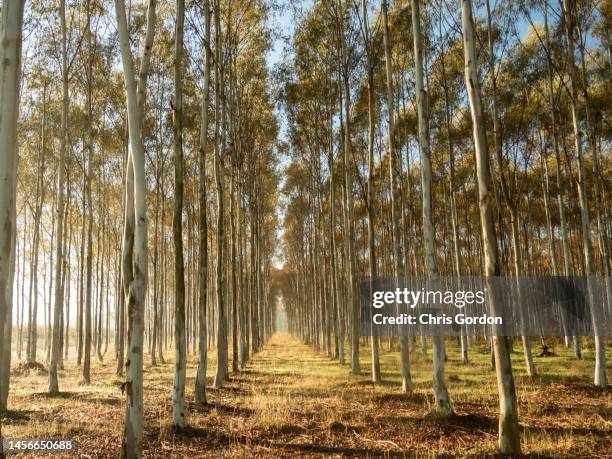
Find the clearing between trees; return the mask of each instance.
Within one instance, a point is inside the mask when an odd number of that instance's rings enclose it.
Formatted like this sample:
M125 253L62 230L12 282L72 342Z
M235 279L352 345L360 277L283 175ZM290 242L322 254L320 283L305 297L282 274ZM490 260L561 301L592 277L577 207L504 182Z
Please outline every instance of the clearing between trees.
M249 456L278 457L333 455L368 457L378 456L469 455L494 454L496 450L498 405L495 374L490 368L490 355L485 344L473 343L472 362L462 366L459 344L449 341L447 373L456 415L444 421L428 416L433 403L431 384L431 352L423 354L419 346L410 352L415 390L411 396L400 393L399 354L397 348L389 352L386 341L381 344L381 362L382 384L372 385L368 370L357 376L351 375L349 365L342 366L286 333L276 333L242 371L233 374L222 389L208 389L208 406L195 405L193 391L198 356L188 357L186 393L189 427L181 430L171 426L171 394L173 363L169 352L166 363L151 367L147 355L144 376L145 411L143 457L245 457ZM542 376L531 378L526 376L522 351L517 343L511 357L516 378L524 453L557 457L608 457L612 435L612 400L609 393L592 386L590 376L594 358L593 349L585 347L582 361L570 360L571 351L560 345L554 347L555 356L537 359ZM117 457L121 449L122 422L116 422L124 416L125 404L114 361L93 362L91 386L80 385L81 372L72 359L66 359L64 370L59 372L64 392L52 397L47 390L48 378L44 370L21 371L19 367L14 367L11 410L3 419L3 437L35 438L60 437L75 439L76 453L96 457ZM363 342L363 368L368 368L368 349ZM214 375L215 353L211 353L208 375Z

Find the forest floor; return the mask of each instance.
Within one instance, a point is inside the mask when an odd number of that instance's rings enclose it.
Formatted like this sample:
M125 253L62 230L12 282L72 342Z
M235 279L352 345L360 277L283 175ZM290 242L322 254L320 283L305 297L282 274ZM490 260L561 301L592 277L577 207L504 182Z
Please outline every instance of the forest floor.
M433 402L430 386L430 355L421 354L420 347L411 353L412 374L416 389L411 396L401 395L399 387L399 353L381 350L383 384L373 385L369 380L369 348L361 347L363 375L351 376L347 365L343 367L287 334L280 333L273 336L262 351L254 356L246 368L236 375L220 390L208 389L208 406L196 406L193 402L193 388L197 357L190 355L186 394L189 405L189 427L178 431L170 426L170 399L173 366L169 354L166 363L152 367L146 360L144 457L291 457L300 456L417 457L443 455L478 456L494 454L496 448L498 404L496 382L484 345L471 347L471 363L462 366L454 340L448 344L447 379L456 414L452 419L442 420L427 416ZM516 346L513 358L519 402L523 451L529 454L546 457L609 457L612 446L612 399L609 392L592 387L593 351L584 348L584 361L574 360L568 350L555 346L558 356L535 359L542 376L529 378L525 375L521 349ZM44 372L34 370L24 374L15 369L11 380L10 412L1 420L4 438L72 438L76 443L75 456L96 457L117 457L120 450L125 401L120 390L121 380L114 375L116 363L107 355L107 361L92 360L92 385L79 385L81 369L69 360L60 374L60 396L51 397L46 394L47 378ZM210 352L209 385L214 373L214 352Z

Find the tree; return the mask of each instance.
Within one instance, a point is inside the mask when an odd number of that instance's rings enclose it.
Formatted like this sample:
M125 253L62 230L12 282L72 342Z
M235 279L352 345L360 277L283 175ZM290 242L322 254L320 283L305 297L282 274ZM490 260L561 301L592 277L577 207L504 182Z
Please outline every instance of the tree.
M0 341L2 348L0 366L2 373L1 383L2 397L0 411L6 412L9 380L13 301L13 285L15 270L16 210L17 144L17 122L19 114L19 91L21 76L21 56L23 13L23 1L5 0L1 3L0 20L0 41L4 44L0 49L0 60L3 64L0 71L0 229ZM8 345L9 352L5 352Z
M502 139L498 113L497 76L495 65L495 52L494 47L492 18L489 0L486 3L488 31L487 32L488 42L490 75L492 95L492 110L494 141L494 148L499 167L499 171L502 194L511 214L512 242L514 265L514 273L517 278L520 276L522 267L522 256L521 245L519 239L517 203L511 197L504 170L504 162L502 156ZM528 375L533 376L537 375L537 370L534 364L532 355L530 338L524 335L521 336L525 360ZM519 303L523 296L520 283L517 286ZM526 319L521 317L522 322ZM519 311L522 317L522 310Z
M201 122L199 144L199 201L200 213L198 229L200 233L199 260L199 296L198 301L199 337L198 352L199 360L196 374L195 391L196 403L206 404L206 377L207 355L207 319L208 271L208 234L207 219L206 154L208 146L208 116L210 93L210 69L211 61L210 4L209 0L205 0L203 5L205 26L204 45L204 83L201 107Z
M155 10L156 0L149 0L147 12L147 29L140 66L139 80L137 84L129 38L124 0L115 0L115 6L123 71L127 97L130 150L128 161L131 162L134 176L132 193L127 188L131 185L129 180L126 181L126 198L133 196L133 203L125 203L133 205L135 217L133 253L134 272L130 284L126 286L126 303L128 311L128 338L127 379L123 386L127 399L126 415L122 448L122 457L135 458L140 457L142 449L143 417L143 356L144 312L148 266L145 161L145 154L141 131L145 90L151 49L153 42L156 15ZM124 254L124 261L129 253L128 248L128 254ZM125 274L122 281L126 282Z
M588 299L590 307L595 346L595 359L594 382L595 386L606 388L607 384L606 372L605 339L601 334L600 325L601 321L598 306L594 304L593 282L591 278L595 273L591 235L589 209L587 201L586 176L583 157L582 138L578 113L578 95L574 51L574 5L572 0L563 0L562 8L567 46L567 62L570 81L570 104L575 148L578 165L578 176L577 183L581 223L582 242L584 255L585 271L587 278Z
M51 357L49 369L49 393L54 394L59 392L57 368L61 352L60 335L61 317L63 300L62 277L62 266L64 254L64 196L65 192L64 188L65 164L67 151L68 119L69 104L67 40L67 28L66 23L65 0L60 0L60 6L59 10L61 27L62 85L62 106L60 142L56 199L55 236L55 273L54 277L55 285L54 290L55 296L54 300L53 331Z
M174 303L175 311L174 326L175 348L175 364L172 394L173 424L179 427L184 427L187 423L184 398L186 371L185 303L185 275L184 271L182 221L183 205L183 144L182 119L183 115L182 82L183 41L184 19L184 0L177 0L176 13L175 48L174 76L175 90L173 105L174 149L175 184L175 197L173 223L174 251L175 255L175 299Z
M478 65L471 0L461 0L461 11L465 66L465 79L471 114L476 160L480 222L482 234L484 261L484 274L489 278L499 274L497 255L497 241L493 219L488 147L486 139L482 99L478 74ZM499 424L499 449L502 454L515 455L521 454L516 394L507 338L503 336L493 336L493 346L496 366L495 367L498 385L500 411ZM489 282L488 287L489 303L494 315L497 300L493 283Z
M386 85L387 106L388 114L388 146L390 159L389 164L390 195L391 199L392 228L393 250L394 273L397 278L405 276L405 269L401 252L400 219L400 209L398 205L396 193L397 187L396 182L397 158L395 145L394 132L395 128L394 123L393 86L392 73L391 50L389 39L387 12L387 1L383 0L381 7L383 22L383 32L385 53ZM413 390L410 372L408 348L408 338L402 336L400 339L400 345L402 381L402 390L405 394Z
M374 58L373 53L374 53L370 27L366 0L362 0L362 5L363 19L361 23L361 27L367 59L368 122L368 167L367 190L368 236L368 263L370 282L369 280L370 292L373 292L374 286L374 279L377 275L377 265L375 245L374 198L373 191L374 183L374 167L375 115ZM372 382L377 383L381 382L379 351L379 338L377 334L373 333L371 338L372 342L372 359L371 363L372 373ZM385 22L385 31L386 29L386 5L384 6Z
M227 326L225 267L225 229L224 222L225 218L224 163L222 152L223 138L220 134L220 128L225 126L225 109L221 107L221 102L222 81L224 77L223 67L221 62L223 45L221 31L219 2L217 1L214 8L215 18L215 123L214 146L215 150L214 163L215 176L217 191L217 238L216 285L218 318L217 341L217 364L214 382L214 387L218 388L222 386L227 376L228 357Z
M418 115L418 128L421 159L423 214L423 231L425 246L425 261L427 276L431 278L436 275L435 233L432 211L432 171L427 106L427 93L424 82L422 37L419 0L411 0L416 84L416 95ZM435 401L434 412L439 415L445 417L451 416L453 412L452 406L446 385L444 373L445 351L444 340L442 336L432 336L433 382Z

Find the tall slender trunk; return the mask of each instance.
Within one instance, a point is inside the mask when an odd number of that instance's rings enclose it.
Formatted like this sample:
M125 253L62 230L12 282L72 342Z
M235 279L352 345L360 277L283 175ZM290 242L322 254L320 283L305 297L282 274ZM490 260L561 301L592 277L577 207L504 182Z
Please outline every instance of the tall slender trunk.
M578 166L578 178L577 183L581 222L581 228L585 273L587 280L588 299L590 307L595 346L595 358L594 381L595 386L605 388L607 385L606 372L605 339L600 328L601 324L599 306L594 304L594 295L591 277L595 274L593 251L590 229L590 220L588 204L586 176L583 157L582 140L583 134L580 129L580 122L578 116L578 96L574 52L574 6L572 0L562 0L563 16L567 45L567 53L570 81L570 101L574 138L574 147L576 151Z
M174 252L175 258L175 294L174 301L175 319L174 324L175 346L175 360L172 396L172 409L173 425L183 428L187 423L184 397L186 373L185 299L185 280L183 250L182 216L183 210L183 140L182 119L183 115L182 84L182 75L184 16L184 0L177 0L176 13L175 46L174 73L175 94L173 104L174 154L175 182L175 196L173 222Z
M561 158L559 145L558 130L556 114L556 105L554 97L554 87L553 64L549 29L548 24L548 2L545 2L544 9L544 17L546 48L548 87L548 94L550 109L552 137L555 155L555 174L557 189L557 204L559 215L559 225L561 237L564 270L563 272L565 276L572 276L572 268L568 234L565 213L565 200L564 195L565 191L562 185L561 166ZM580 342L577 336L573 337L575 357L581 359L581 355Z
M205 25L204 48L204 84L201 108L201 120L198 157L199 173L199 219L198 223L199 237L199 260L198 281L199 287L198 310L199 325L198 342L198 355L199 359L196 373L195 390L195 403L206 404L207 337L207 306L208 284L208 243L207 198L206 157L208 145L208 114L210 95L210 69L211 61L210 36L210 0L204 0L204 21Z
M362 31L366 49L367 65L368 113L368 165L367 194L368 236L368 261L370 294L372 294L374 287L374 279L377 275L377 269L375 249L374 206L373 198L374 164L375 111L374 82L374 68L372 52L373 52L369 25L369 21L366 0L362 0L362 12L363 16L362 25ZM371 338L371 346L372 358L371 362L372 376L372 382L377 383L381 382L381 377L379 355L380 340L377 332L373 330Z
M90 32L87 39L89 56L86 71L88 84L87 87L87 127L86 137L88 156L86 185L87 207L87 227L86 270L86 293L84 313L85 317L83 369L83 383L90 384L91 349L92 345L92 307L93 285L92 281L93 269L93 209L92 192L93 170L93 118L92 109L93 103L92 99L93 57L93 52ZM87 23L89 28L91 24L91 3L87 2Z
M39 170L37 184L37 205L34 216L33 241L30 270L29 307L30 310L28 328L28 337L26 357L29 363L33 363L36 361L37 341L37 322L36 318L38 314L38 277L40 234L40 225L45 195L44 177L45 165L46 139L47 105L47 84L45 84L43 90L43 111L41 123L41 142L38 166Z
M128 347L126 371L127 381L122 385L126 396L126 413L121 456L127 458L137 458L141 456L143 427L143 349L144 315L148 264L147 255L147 230L145 161L144 146L141 131L145 92L155 27L155 0L148 1L146 34L141 61L138 84L136 81L127 23L124 0L115 0L115 8L125 85L127 97L129 132L131 151L131 161L133 168L133 204L135 221L133 250L134 262L134 275L126 289L126 301L128 312ZM124 262L130 254L129 250L123 256ZM131 194L126 191L126 199ZM130 184L126 180L126 189ZM124 282L128 281L124 275Z
M351 373L360 374L359 348L360 340L360 312L358 299L356 295L356 279L357 273L356 268L354 214L353 177L351 159L351 139L349 61L343 18L341 18L338 33L338 89L339 93L340 125L342 140L343 166L344 175L343 200L344 234L346 263L344 264L346 280L348 287L346 291L346 301L350 332Z
M445 53L441 52L440 58L442 73L442 83L444 92L445 104L445 127L447 135L449 162L449 179L448 177L451 212L451 226L453 241L454 265L454 272L457 277L461 277L461 254L459 238L459 227L457 213L457 209L455 177L455 164L454 145L451 124L452 115L450 94L446 70L445 57ZM460 341L462 361L465 365L469 362L468 355L468 340L465 327L461 331ZM442 9L440 9L440 18L439 22L441 28L442 22Z
M401 249L400 216L401 210L396 196L397 188L397 179L396 175L397 165L396 151L394 133L394 110L393 87L392 65L391 56L391 47L389 37L387 11L387 0L383 0L381 7L383 22L383 36L385 55L386 83L386 90L388 117L388 149L390 158L389 167L390 193L392 220L393 260L394 274L397 279L402 278L405 274ZM412 392L413 386L410 372L409 355L409 345L407 337L401 335L400 340L400 354L402 381L402 392L407 393Z
M472 120L477 172L480 220L482 233L484 261L484 274L489 278L499 274L497 254L497 241L492 213L491 180L489 165L490 160L486 138L482 99L478 75L476 47L471 0L461 0L462 23L465 67L465 78ZM517 455L521 454L517 401L507 337L493 336L493 350L496 364L495 368L498 386L500 411L499 426L499 449L502 454ZM494 316L498 306L496 303L498 299L493 287L494 283L488 282L488 296L491 310Z
M83 350L83 336L84 312L85 308L84 304L85 300L85 283L84 279L85 275L85 245L87 213L86 208L87 199L85 190L87 186L86 148L83 148L82 157L82 185L81 214L81 233L79 242L80 250L79 248L78 297L76 325L77 341L76 345L77 357L77 365L81 365Z
M105 239L106 228L105 227L105 216L101 215L101 220L99 224L98 239L98 262L99 270L98 268L99 275L97 284L98 288L97 294L98 298L97 303L98 303L96 324L97 328L96 335L96 354L99 362L103 361L102 352L101 354L103 336L102 331L103 318L102 316L103 304L104 282L105 275L104 262L106 246Z
M53 329L51 348L51 356L49 370L49 393L54 394L59 392L57 369L61 351L60 344L60 332L63 295L61 282L62 278L62 268L64 236L63 232L64 224L64 186L65 164L67 152L68 121L69 109L68 80L67 33L65 6L65 0L60 0L61 46L62 65L61 69L62 75L62 98L61 133L58 166L55 232L55 257L54 292Z
M425 86L423 66L424 66L422 36L420 15L419 0L412 0L412 24L414 44L414 52L416 83L416 94L418 118L418 128L421 157L421 165L423 204L423 236L425 243L425 261L428 279L433 278L436 274L435 234L432 210L432 171L427 108L428 104ZM444 370L446 354L445 353L444 340L442 336L432 336L433 383L435 402L433 410L437 415L445 417L451 416L453 411L445 380Z
M503 144L501 134L501 128L499 124L497 92L497 79L495 65L495 59L493 37L492 20L489 0L487 0L486 4L488 31L489 65L489 70L491 75L492 89L492 113L494 137L494 149L499 168L501 187L503 196L511 215L512 235L512 248L514 256L514 273L517 278L521 273L522 265L520 244L518 240L518 216L517 203L511 197L504 171L504 164L502 152ZM524 357L528 376L535 376L537 372L533 359L531 348L530 338L526 336L523 332L521 338L523 345ZM519 308L519 316L522 328L525 319L522 312L522 308ZM520 304L523 296L519 283L518 286L518 300Z
M221 36L219 3L218 0L215 4L215 40L216 44L215 73L215 152L214 163L217 192L217 238L216 287L218 316L217 345L217 364L214 382L215 389L221 387L227 377L228 354L227 331L227 318L225 298L225 261L224 257L225 245L225 235L224 220L225 216L224 201L224 162L222 156L222 149L223 139L220 135L219 130L225 123L225 108L220 96L223 74L220 61L222 56L221 47Z
M2 348L0 366L3 372L0 380L2 395L0 402L0 411L5 412L7 408L7 398L9 389L13 300L13 286L16 257L16 182L18 164L17 145L17 122L19 114L19 91L21 75L21 56L23 9L24 2L13 0L4 0L0 14L0 61L2 65L0 69L0 341ZM0 419L0 438L2 433L2 423Z

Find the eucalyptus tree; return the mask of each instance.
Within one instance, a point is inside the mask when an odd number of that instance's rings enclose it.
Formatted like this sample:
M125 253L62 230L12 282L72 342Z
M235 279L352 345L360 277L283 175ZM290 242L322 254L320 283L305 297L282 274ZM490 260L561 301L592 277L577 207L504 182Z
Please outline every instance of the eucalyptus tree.
M368 161L367 196L366 203L368 218L368 264L370 293L374 287L374 280L377 275L377 268L374 220L374 167L374 149L376 120L375 119L375 87L374 74L375 70L374 51L374 46L368 12L368 5L366 0L362 0L361 9L362 18L359 12L359 8L356 4L357 15L360 21L360 27L363 38L366 59L368 106ZM381 381L380 359L379 355L380 339L377 334L373 333L371 339L372 357L371 362L372 380L375 384ZM385 29L385 37L387 37L386 10L386 1L384 7ZM391 122L389 127L391 131Z
M357 296L357 272L355 242L355 218L353 170L352 164L353 154L351 146L351 106L350 73L352 65L350 40L352 35L349 4L339 0L332 3L332 14L337 27L336 36L336 51L338 58L338 101L341 130L341 139L344 177L343 202L343 208L345 239L346 275L348 287L346 292L349 315L350 333L351 373L356 374L361 373L359 356L360 332L360 315L359 302Z
M486 0L487 22L487 30L490 80L491 84L492 107L491 114L493 125L494 149L499 169L500 182L502 194L510 212L511 218L512 245L514 264L514 274L517 278L522 274L522 256L521 245L519 239L519 219L517 207L517 200L510 194L508 181L506 178L503 156L503 141L500 123L497 80L498 78L498 71L495 64L495 53L493 33L493 26L490 1ZM530 338L523 334L521 337L522 341L525 361L528 375L533 376L537 375L537 370L533 361ZM523 295L519 284L517 288L520 302ZM519 314L523 314L519 309ZM521 318L522 322L526 318Z
M45 162L47 146L47 115L48 89L49 83L46 77L44 77L42 99L42 111L40 127L40 141L39 154L36 196L36 206L34 214L32 252L30 267L29 298L29 315L26 354L26 359L30 365L36 363L37 338L37 322L35 318L38 314L38 302L39 298L38 289L38 277L40 237L41 232L40 227L46 187L44 182L45 168Z
M81 309L80 322L84 324L84 338L82 342L84 347L83 366L83 383L90 384L91 351L92 343L92 292L93 288L92 281L93 257L93 208L92 191L93 169L93 102L92 87L94 75L93 70L94 51L93 47L91 26L92 6L88 1L86 10L87 18L87 59L85 65L85 76L87 83L87 114L86 118L87 130L87 149L88 157L86 169L83 163L84 198L87 202L87 244L82 240L81 258L86 257L85 267L86 283L85 297L81 294L82 305ZM82 235L85 236L85 215L83 215L82 230ZM85 279L81 279L81 283L85 283ZM82 249L86 246L86 252Z
M64 254L64 231L65 167L67 153L69 102L69 88L67 39L66 10L66 0L60 0L59 10L61 29L62 110L61 117L60 147L58 164L56 200L55 233L55 272L54 279L55 283L54 290L53 329L51 357L49 368L49 393L54 394L59 392L57 369L61 352L60 335L61 317L63 297L62 282L62 266Z
M389 36L387 0L382 0L381 11L382 16L385 59L386 81L387 112L389 164L389 180L391 207L393 252L393 264L395 278L402 278L405 274L405 267L403 261L401 246L400 221L400 206L396 195L397 183L396 173L397 169L397 158L394 134L395 129L394 120L394 96L391 54L391 46ZM406 393L411 392L413 387L410 371L408 341L407 337L401 336L400 341L400 354L402 378L402 391Z
M214 11L215 49L215 117L214 140L214 166L217 196L217 207L216 286L218 319L217 332L217 362L214 385L217 389L223 385L228 375L227 367L228 363L227 310L225 256L226 235L225 230L225 180L224 176L225 160L223 156L225 141L224 132L226 111L220 104L225 104L225 95L221 93L225 87L222 82L224 78L223 49L224 44L221 28L221 11L219 7L219 0L216 0Z
M485 129L483 105L479 75L471 0L461 0L461 19L463 35L465 70L465 79L471 114L476 161L478 188L480 223L482 234L484 261L484 275L490 277L499 275L497 240L493 218L491 180L489 165L490 160ZM519 430L517 401L510 357L509 340L503 336L493 336L493 345L500 407L499 428L499 449L502 454L516 455L521 453ZM495 311L497 298L490 283L488 290L490 307Z
M575 6L573 0L562 0L563 22L565 30L568 72L570 81L569 91L570 95L570 105L574 138L574 145L578 166L577 187L581 221L581 228L585 273L587 277L587 286L595 346L595 359L594 382L595 386L602 387L607 387L606 370L605 339L602 335L599 306L594 304L594 297L593 286L591 277L595 275L595 270L591 234L589 208L587 194L587 185L583 154L582 135L578 110L578 83L576 73L574 39L575 29Z
M147 240L147 222L145 162L145 154L141 128L144 110L144 100L156 19L156 0L149 0L147 11L147 26L137 83L130 41L124 0L115 0L116 18L127 99L130 147L128 161L126 187L126 215L123 251L123 279L129 320L128 325L128 338L127 379L123 386L127 398L125 423L122 447L122 457L140 457L142 452L143 416L143 357L144 313L148 265ZM126 265L130 270L133 262L134 272L126 273Z
M13 284L15 272L16 210L17 155L17 122L19 115L19 91L21 76L21 59L23 12L24 2L12 0L4 0L1 5L0 18L0 39L3 45L0 51L0 59L3 63L0 72L0 226L0 286L0 343L2 347L0 366L2 373L0 380L2 395L0 403L0 411L6 411L10 364L10 352L5 352L6 346L10 351L11 341L13 302Z
M174 321L175 355L175 362L172 395L172 409L173 425L183 428L187 423L186 409L184 399L186 371L185 302L185 282L183 244L183 182L184 178L183 151L183 98L182 87L183 57L184 53L183 44L185 8L184 0L177 0L176 7L174 74L175 91L173 105L175 196L174 204L173 227L175 266L174 306L175 310Z
M198 305L199 332L198 337L198 365L195 383L195 399L197 403L206 403L206 378L207 356L207 306L208 284L208 239L206 154L209 146L208 137L209 120L208 116L210 96L210 71L212 56L211 47L210 0L204 0L203 6L204 24L204 75L203 92L200 112L201 116L198 157L199 177L199 213L198 229L200 233L199 246L199 267L198 286L199 290Z
M412 31L413 31L417 110L418 114L418 133L421 158L422 189L423 235L425 246L425 262L427 275L430 279L436 275L435 232L432 211L432 169L429 130L429 122L427 110L428 102L428 95L425 86L423 48L423 38L421 26L421 18L419 0L411 0L412 14ZM445 417L451 416L453 411L445 380L444 369L446 355L443 336L432 336L433 384L435 399L434 411L439 415Z

